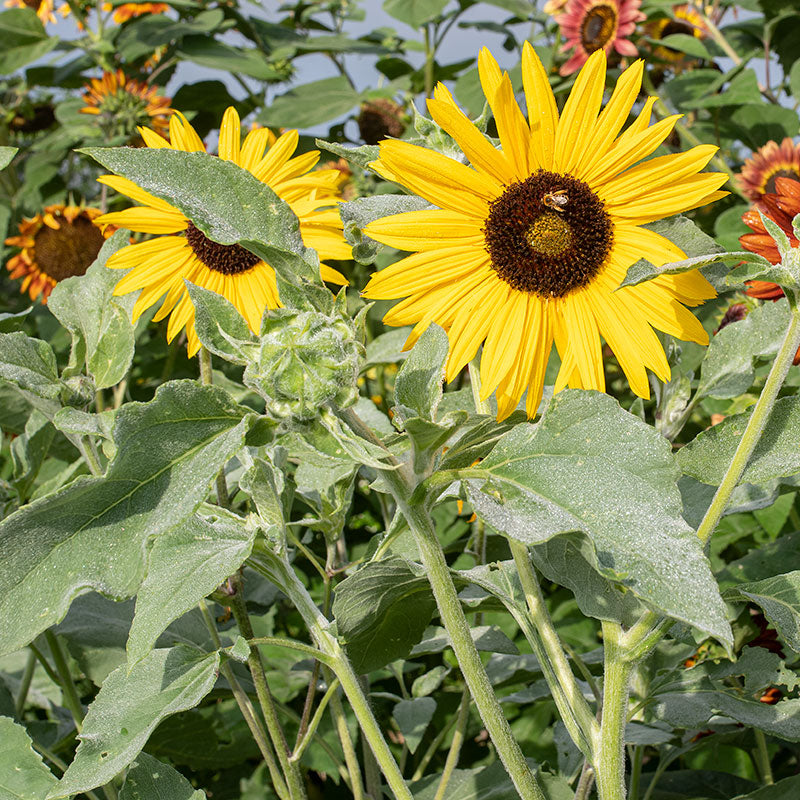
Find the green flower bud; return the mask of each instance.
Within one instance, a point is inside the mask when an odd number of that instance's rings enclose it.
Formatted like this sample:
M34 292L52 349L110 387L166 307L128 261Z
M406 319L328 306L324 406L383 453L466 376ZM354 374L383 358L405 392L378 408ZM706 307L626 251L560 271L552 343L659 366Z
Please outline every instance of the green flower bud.
M363 347L357 342L353 322L344 316L331 316L315 311L298 311L280 309L270 313L263 323L260 350L257 359L246 367L244 381L266 398L268 413L278 417L294 416L302 421L316 418L324 404L330 402L342 408L354 403L358 395L357 380Z

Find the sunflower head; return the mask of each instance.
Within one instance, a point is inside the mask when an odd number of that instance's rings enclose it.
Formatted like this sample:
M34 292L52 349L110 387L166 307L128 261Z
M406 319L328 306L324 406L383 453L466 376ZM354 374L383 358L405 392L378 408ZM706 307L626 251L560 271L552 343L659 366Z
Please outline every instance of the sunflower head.
M19 225L19 235L7 238L5 244L21 248L19 253L9 259L6 266L12 279L22 279L20 291L27 292L33 301L40 296L45 303L54 286L60 281L70 277L83 275L95 259L104 241L104 235L95 223L101 212L94 208L58 205L50 205L32 218L23 220ZM105 236L110 236L116 228L112 227L105 230Z
M163 297L155 321L168 317L167 336L169 341L185 329L190 357L201 347L194 326L194 308L185 285L186 281L222 295L238 309L253 332L259 333L263 311L281 307L274 269L239 244L223 245L208 238L192 220L166 201L152 195L125 178L108 175L98 180L127 196L139 205L105 215L97 221L101 224L113 224L157 237L122 249L111 256L106 266L130 270L115 287L116 295L142 290L133 308L134 320ZM294 156L299 138L297 130L285 131L278 139L266 128L253 128L242 141L239 114L231 107L225 112L219 134L219 158L230 161L270 187L297 215L304 244L316 250L321 259L348 259L353 252L345 241L336 204L346 177L337 169L313 170L320 156L316 151ZM169 140L149 128L138 129L147 147L206 153L205 144L183 115L176 111L169 121ZM325 264L321 265L321 278L343 286L348 281L337 271Z
M406 116L402 107L390 99L379 98L363 104L357 120L361 137L364 142L369 145L375 145L382 139L390 137L398 138L402 135L406 125Z
M775 141L768 142L745 161L741 171L736 180L739 187L748 199L754 202L763 200L764 196L775 192L777 178L788 178L796 181L800 180L800 145L796 145L790 138L785 137L779 146Z
M341 408L354 404L358 396L357 382L362 355L352 321L342 316L331 316L314 311L296 312L279 308L264 319L261 334L261 347L258 360L246 369L245 382L257 389L267 399L270 413L281 417L290 415L300 420L317 418L321 407L330 401Z
M583 65L591 54L602 49L609 55L614 51L623 56L637 56L637 48L627 39L634 30L637 23L646 17L639 10L642 0L568 0L561 14L555 18L559 24L565 43L562 47L562 52L573 50L572 55L559 71L563 75L570 75Z
M86 105L80 109L81 113L97 116L99 125L109 138L127 137L134 141L140 141L135 134L137 127L148 124L157 132L164 133L169 128L170 99L158 94L157 88L126 76L119 68L116 72L104 72L101 78L92 80L86 85L83 97Z
M657 265L686 258L676 245L643 225L725 196L716 190L727 180L724 174L701 172L717 149L703 144L687 152L647 159L670 134L677 116L649 125L654 98L650 98L633 122L623 131L641 86L643 63L637 62L622 74L606 107L602 108L606 63L604 50L596 50L587 60L560 115L545 70L530 44L524 45L522 71L528 114L527 121L516 103L510 80L487 50L482 50L478 64L482 86L494 115L501 146L498 150L458 108L448 90L440 83L428 105L433 120L457 142L470 162L403 141L389 140L380 143L380 158L371 166L383 177L406 187L438 208L384 217L366 225L366 236L411 254L373 276L363 293L370 299L402 299L383 319L390 325L414 325L405 347L410 347L432 322L447 330L450 344L446 376L451 381L482 347L480 374L482 400L496 392L499 419L510 415L527 389L527 415L536 415L551 349L555 344L561 364L554 390L570 387L605 390L602 338L614 354L636 395L650 397L647 369L666 382L670 376L669 364L654 329L682 339L707 344L707 333L688 309L716 294L698 271L661 276L641 285L619 288L630 266L642 257Z

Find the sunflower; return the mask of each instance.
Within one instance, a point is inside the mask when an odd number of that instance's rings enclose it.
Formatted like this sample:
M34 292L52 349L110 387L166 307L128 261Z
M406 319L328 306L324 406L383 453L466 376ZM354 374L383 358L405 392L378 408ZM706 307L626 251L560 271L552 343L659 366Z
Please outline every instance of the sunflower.
M149 14L162 14L171 8L166 3L153 3L145 2L143 3L124 3L114 8L113 18L114 22L120 24L133 18ZM110 3L104 3L103 10L108 12L114 6Z
M791 138L785 137L779 146L774 140L769 142L754 153L744 164L740 173L736 178L737 184L747 198L754 202L761 200L765 194L774 192L776 187L776 179L781 177L800 180L800 145L795 145Z
M698 10L687 4L673 6L672 16L663 16L648 23L645 27L645 32L651 39L660 40L674 34L683 34L692 36L698 39L703 39L707 37L708 33L704 19ZM678 65L688 60L685 54L667 46L656 46L653 50L653 54L659 59Z
M100 79L93 78L85 87L83 98L86 104L79 112L96 115L100 126L110 136L129 136L138 126L148 123L158 133L166 133L169 128L168 118L172 112L169 98L158 94L157 88L126 76L119 68L116 72L104 72Z
M102 212L94 208L58 205L44 207L43 212L19 223L19 235L7 238L5 244L18 247L22 250L7 262L6 266L12 279L22 278L21 293L27 291L32 301L40 296L45 303L55 285L66 278L83 275L96 257L104 241L104 235L94 222ZM112 227L106 230L106 237L114 231Z
M448 331L450 345L446 376L451 381L483 345L480 372L482 400L496 390L499 420L512 413L527 388L527 414L533 418L540 402L546 365L554 342L562 361L554 391L567 387L605 390L601 336L613 350L635 394L650 397L646 367L667 382L671 371L654 328L681 339L707 344L706 332L688 309L716 295L699 271L660 276L641 285L619 288L629 266L642 257L657 265L686 258L675 244L641 225L708 203L726 194L716 191L727 179L722 173L699 173L718 148L702 144L685 153L657 157L634 166L653 152L672 131L677 115L648 126L655 98L650 98L632 124L620 134L641 86L643 63L637 62L622 74L605 109L601 110L607 62L603 50L595 52L581 71L560 118L545 70L528 43L523 50L522 71L529 118L527 123L515 101L510 79L485 48L478 59L481 84L495 116L502 149L496 150L458 108L448 90L440 83L427 105L434 120L455 139L473 166L403 141L382 141L376 171L439 207L381 218L365 226L368 237L412 254L373 276L363 294L372 299L406 298L384 317L388 325L415 325L405 347L410 347L431 322Z
M786 177L778 177L774 180L776 192L762 195L754 208L744 213L743 220L753 232L739 237L740 244L746 249L761 255L774 264L778 263L781 259L776 243L768 233L758 212L759 211L772 220L780 227L790 240L791 246L796 247L800 244L795 236L792 224L793 218L800 213L800 182ZM783 290L777 284L755 280L748 282L747 295L760 299L777 300L784 296Z
M194 310L184 280L223 295L239 310L252 330L258 333L263 310L280 306L274 269L240 245L223 245L210 240L177 208L145 191L126 178L107 175L98 180L142 205L99 217L98 224L113 224L139 232L165 235L125 247L110 257L107 267L132 270L116 285L115 294L119 295L142 289L133 309L134 321L161 297L167 294L154 319L158 321L170 315L166 338L170 341L185 327L190 357L201 347L194 328ZM253 129L241 143L240 118L232 106L224 114L219 137L219 157L237 164L266 184L291 207L300 220L300 231L305 245L314 248L322 258L345 259L351 256L351 247L344 241L339 214L335 207L344 178L337 169L311 171L320 157L317 150L292 158L298 143L298 131L286 131L277 140L267 128ZM179 112L175 112L169 122L170 143L153 130L139 128L147 147L169 148L187 152L206 152L199 135ZM321 278L341 286L347 280L333 268L321 265Z
M636 23L646 18L640 11L641 0L569 0L561 14L555 18L566 41L560 50L565 53L574 47L574 53L560 69L560 75L569 75L581 67L592 53L602 49L609 55L612 49L622 56L637 56L637 48L626 38L634 31Z

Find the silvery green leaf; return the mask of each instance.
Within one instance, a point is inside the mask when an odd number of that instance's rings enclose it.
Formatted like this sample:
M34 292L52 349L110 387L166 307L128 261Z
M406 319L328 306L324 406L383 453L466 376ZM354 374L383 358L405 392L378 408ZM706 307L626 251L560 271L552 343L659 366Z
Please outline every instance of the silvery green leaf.
M233 514L227 513L212 521L195 515L157 537L150 550L147 568L147 575L137 593L136 610L127 645L129 665L135 664L148 655L160 635L175 620L193 608L204 598L210 594L242 565L251 552L256 530L247 526Z
M461 471L475 512L497 531L528 545L539 545L562 533L582 532L591 542L590 563L603 577L620 585L660 612L698 628L729 646L733 641L723 602L698 538L681 517L681 499L676 485L679 473L668 442L638 418L622 410L613 398L596 392L565 390L554 396L539 425L520 424L506 434L479 465Z
M17 313L0 313L0 333L7 333L16 331L18 328L20 323L29 315L33 308L31 305L28 309Z
M411 327L403 327L390 329L367 344L366 349L366 359L365 368L380 364L398 363L408 357L408 353L401 350L411 331Z
M645 259L641 259L629 267L625 278L618 288L638 285L660 275L667 275L680 274L692 270L732 261L740 262L743 256L751 254L736 252L732 253L715 253L693 257L675 262L670 262L657 267Z
M762 608L766 617L778 632L782 639L796 652L800 652L800 570L776 575L757 582L739 584L725 595L730 599L735 596L752 601Z
M316 146L322 149L344 158L350 163L365 169L368 167L369 163L378 159L379 155L379 147L376 145L366 145L355 147L345 145L320 139L315 139Z
M5 146L0 146L0 170L5 169L11 162L20 148Z
M62 391L62 384L59 379L55 356L51 347L47 342L29 337L20 331L11 333L0 333L0 377L14 384L24 390L44 399L56 399Z
M357 672L366 673L384 666L399 658L406 658L415 644L419 642L436 608L436 604L427 579L421 569L400 558L394 557L368 563L336 586L333 607L339 637Z
M498 653L509 655L515 655L520 652L513 641L498 627L494 625L471 626L470 631L476 649L483 652ZM424 655L441 652L453 646L450 637L445 628L433 627L427 630L424 637L411 651L411 656Z
M94 380L95 387L100 389L115 385L124 377L130 365L134 350L134 329L130 319L131 301L113 297L113 289L123 275L121 271L107 269L105 265L109 257L127 243L126 232L118 231L104 243L94 262L83 276L74 276L58 282L48 300L48 307L70 333L72 340L69 366L64 373L64 378L77 374L85 368Z
M429 725L437 706L436 702L433 698L425 696L401 701L395 705L392 714L404 739L406 745L412 754L416 752Z
M792 396L778 399L775 403L762 433L740 479L740 483L763 484L775 479L800 473L800 449L797 444L800 439L800 398ZM750 418L752 410L726 417L721 422L702 432L678 452L677 459L683 472L701 482L718 486L724 477Z
M702 364L697 394L701 397L733 398L747 391L754 382L755 374L753 364L755 359L774 357L783 341L791 319L791 312L787 301L783 298L776 302L770 302L752 310L741 320L727 325L711 338L707 352Z
M199 286L186 282L188 292L195 309L195 329L202 344L211 352L232 363L243 365L257 357L258 339L250 330L245 320L240 313L225 297Z
M5 716L0 716L0 796L5 800L44 800L48 792L57 782L56 778L43 763L40 755L33 750L30 738L24 727Z
M79 738L80 742L73 761L58 783L48 794L48 800L67 797L106 784L137 757L152 732L163 719L196 706L215 685L221 654L216 652L205 655L187 647L155 650L131 668L123 665L109 675L89 708Z
M431 324L420 337L412 349L408 357L398 372L395 383L395 400L397 405L406 407L423 419L432 421L436 420L436 411L442 396L442 385L449 344L446 332L439 325Z
M251 416L217 387L201 387L189 380L163 384L149 403L128 403L117 412L114 437L118 452L104 477L81 477L59 491L26 505L0 523L0 653L12 652L32 640L38 633L62 619L74 597L92 587L117 599L133 595L143 579L147 540L184 520L205 497L218 470L242 447Z
M131 765L126 775L125 782L119 794L119 800L205 800L206 794L201 790L194 790L188 780L171 766L156 759L142 751Z

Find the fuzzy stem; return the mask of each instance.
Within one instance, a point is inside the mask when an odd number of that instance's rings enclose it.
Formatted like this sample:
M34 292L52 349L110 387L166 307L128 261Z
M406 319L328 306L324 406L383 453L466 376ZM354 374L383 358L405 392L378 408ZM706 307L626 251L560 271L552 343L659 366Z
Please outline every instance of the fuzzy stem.
M748 462L763 432L776 399L800 344L800 311L793 309L791 320L780 348L730 464L697 531L697 535L704 544L708 542L724 512L732 493L742 477Z
M202 345L198 354L200 374L200 381L203 386L211 386L213 382L212 363L211 353ZM220 507L227 508L230 502L224 469L224 465L220 470L216 477L215 483L217 499L217 503Z
M15 703L15 715L18 720L21 720L28 694L31 684L37 660L34 652L29 650L23 673L20 682L19 691Z
M76 688L60 643L54 633L48 629L45 633L45 637L51 652L62 692L64 704L71 714L75 723L76 729L80 734L85 714L77 693Z
M766 738L762 730L753 728L756 745L754 759L755 763L765 785L774 785L774 780L769 755L766 743Z
M457 765L464 740L469 716L470 696L469 691L465 689L460 704L455 729L440 781L435 794L434 800L444 800L448 784Z
M281 800L289 800L289 792L276 761L265 731L257 716L250 700L233 673L229 663L223 662L220 666L220 672L228 682L241 713L257 745L269 772L275 790ZM221 650L222 644L214 620L205 601L201 600L198 605L216 648Z
M622 629L618 623L603 622L604 646L604 701L601 721L599 749L594 763L599 800L626 800L624 738L627 714L630 681L633 665L627 658L621 643Z
M267 728L287 784L290 800L304 800L307 796L298 765L290 762L288 747L278 717L274 701L268 687L262 659L257 646L253 644L254 634L245 603L241 575L237 572L231 577L235 592L231 598L231 607L241 634L249 643L248 664Z

